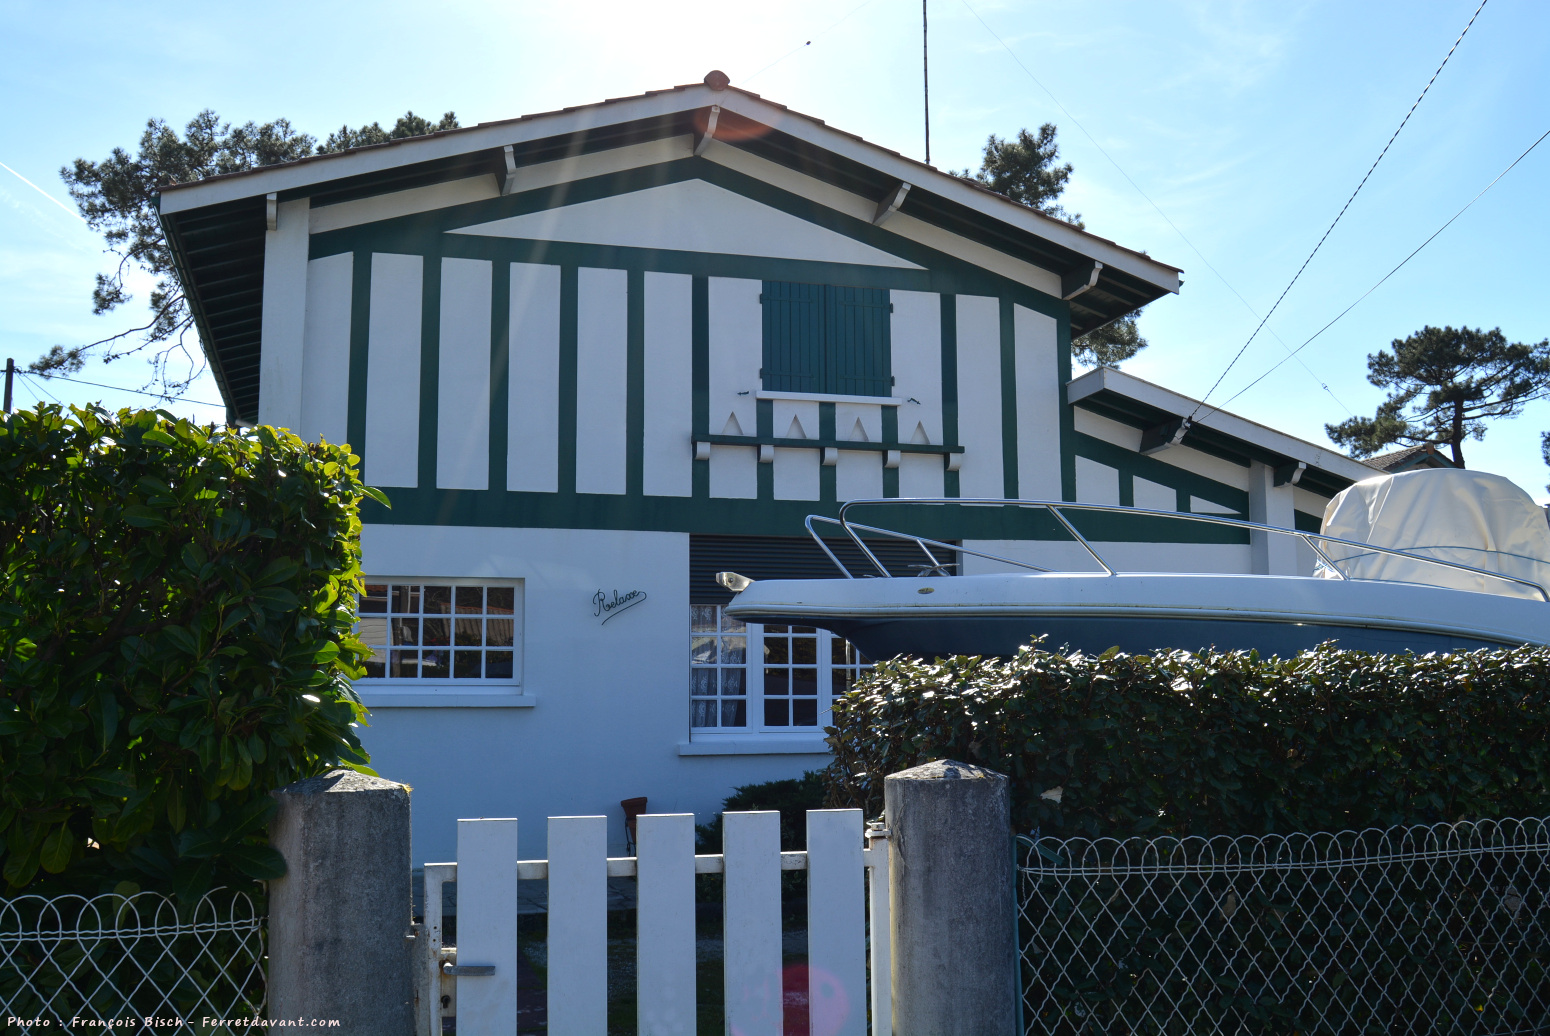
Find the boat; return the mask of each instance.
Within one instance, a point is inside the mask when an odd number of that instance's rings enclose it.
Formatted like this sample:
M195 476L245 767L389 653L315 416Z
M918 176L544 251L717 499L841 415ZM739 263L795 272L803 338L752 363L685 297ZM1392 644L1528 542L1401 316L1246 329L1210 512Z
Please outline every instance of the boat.
M1455 651L1550 643L1550 531L1543 512L1521 489L1499 476L1457 469L1436 469L1381 476L1352 485L1329 503L1319 532L1291 530L1234 518L1062 501L941 498L854 500L842 505L836 518L809 516L805 527L839 570L836 578L749 580L730 572L717 577L734 595L726 614L745 622L815 626L844 637L871 659L973 655L1008 657L1038 636L1046 649L1098 653L1114 647L1134 654L1179 649L1252 650L1286 657L1331 640L1343 648L1382 653ZM1118 571L1079 526L1082 516L1103 513L1231 528L1237 537L1293 536L1315 562L1311 575L1283 575ZM1049 515L1094 565L1090 570L1054 571L1029 561L856 521L853 512L871 507L932 507L940 517L946 505L1011 508ZM892 573L868 545L887 539L911 541L923 557L918 575ZM837 526L853 560L847 566L819 531L817 526ZM958 574L965 554L1001 566L1005 571Z

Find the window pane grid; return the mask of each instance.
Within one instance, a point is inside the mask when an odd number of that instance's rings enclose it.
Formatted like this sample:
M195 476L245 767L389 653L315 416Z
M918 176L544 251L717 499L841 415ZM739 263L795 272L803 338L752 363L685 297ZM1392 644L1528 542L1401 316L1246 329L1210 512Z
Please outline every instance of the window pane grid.
M691 605L690 658L691 727L698 730L762 728L771 732L819 729L826 724L833 695L846 693L871 662L846 641L816 627L772 625L747 627L727 619L720 605Z
M515 677L515 586L370 583L361 597L358 635L374 652L365 665L367 679L433 679L445 681L512 681Z
M747 629L744 623L728 618L720 605L691 604L691 728L726 729L747 727Z
M818 651L819 631L812 626L765 625L763 642L764 685L763 718L765 727L786 728L818 727Z

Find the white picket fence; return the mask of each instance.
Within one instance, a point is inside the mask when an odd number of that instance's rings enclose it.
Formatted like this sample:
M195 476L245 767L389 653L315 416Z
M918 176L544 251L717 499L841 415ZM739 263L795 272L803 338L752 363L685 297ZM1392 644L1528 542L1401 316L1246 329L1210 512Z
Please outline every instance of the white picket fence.
M637 884L637 1026L641 1036L693 1036L696 1029L696 874L724 874L724 995L726 1030L748 1036L781 1036L783 1020L781 871L807 871L807 928L810 1032L816 1036L891 1036L887 832L863 828L860 809L808 811L805 852L780 852L778 812L723 813L723 854L695 855L694 814L644 814L637 819L637 857L608 858L606 816L548 818L548 860L518 860L517 819L459 820L458 862L425 865L426 915L421 948L420 1032L440 1034L442 982L454 977L457 1036L508 1036L518 1030L518 879L548 882L547 1032L559 1036L607 1032L607 882L610 877L635 877ZM442 885L457 882L458 922L455 964L441 944Z

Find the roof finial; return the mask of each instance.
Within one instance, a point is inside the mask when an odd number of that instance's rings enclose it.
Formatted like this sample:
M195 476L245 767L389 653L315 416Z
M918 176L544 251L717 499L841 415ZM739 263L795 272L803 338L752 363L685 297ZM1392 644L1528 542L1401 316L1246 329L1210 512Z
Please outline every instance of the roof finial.
M711 90L719 92L726 89L730 81L729 77L723 72L719 70L712 70L705 76L703 81Z

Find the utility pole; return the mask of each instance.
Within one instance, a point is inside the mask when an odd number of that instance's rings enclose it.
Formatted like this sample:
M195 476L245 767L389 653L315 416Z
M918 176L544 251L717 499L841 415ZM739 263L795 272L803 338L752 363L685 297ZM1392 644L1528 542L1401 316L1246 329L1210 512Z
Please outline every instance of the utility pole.
M14 358L7 358L5 373L3 409L5 414L9 414L12 408L13 388L15 369Z
M928 43L927 0L922 0L923 75L924 122L925 136L925 164L930 164L929 90Z

